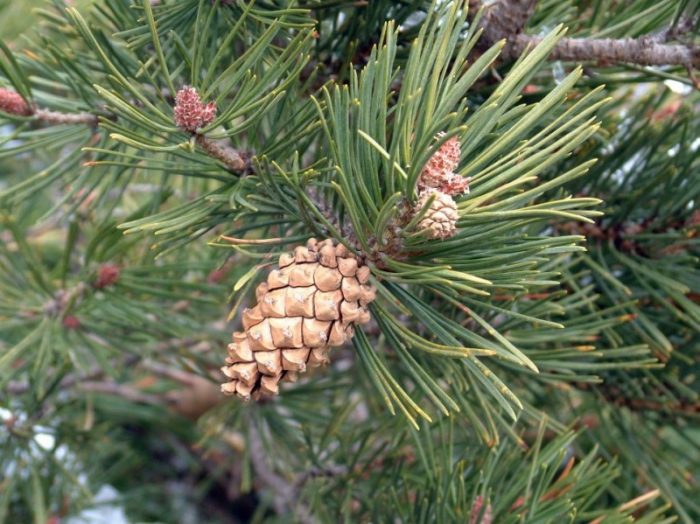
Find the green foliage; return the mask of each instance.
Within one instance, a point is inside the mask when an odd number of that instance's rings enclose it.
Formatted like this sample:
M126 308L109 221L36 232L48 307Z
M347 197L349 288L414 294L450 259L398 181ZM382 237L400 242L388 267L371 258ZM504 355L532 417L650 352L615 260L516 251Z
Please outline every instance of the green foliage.
M315 518L320 522L489 522L552 522L657 523L700 519L693 478L700 470L698 360L699 334L697 93L675 96L660 81L673 80L676 89L693 84L683 68L599 67L551 63L547 57L565 32L576 37L637 37L680 26L699 12L694 0L652 2L540 1L526 28L543 41L510 64L499 57L503 41L486 50L480 43L480 13L469 12L467 2L144 0L101 0L72 6L53 0L36 9L38 29L18 40L1 25L0 84L40 109L85 117L81 121L0 114L0 415L7 430L0 438L0 522L49 522L100 504L94 494L111 485L131 521L184 522L191 511L194 521L230 522L232 513L255 522ZM333 366L283 389L280 398L253 406L215 396L226 343L277 257L312 237L335 239L366 258L378 293L369 327L356 332L352 346L335 351ZM441 145L455 136L462 146L458 174L470 180L470 191L456 198L459 217L454 237L431 241L416 228L421 215L410 217L422 168ZM173 123L174 95L187 84L217 106L216 118L198 133L251 157L251 173L234 172Z

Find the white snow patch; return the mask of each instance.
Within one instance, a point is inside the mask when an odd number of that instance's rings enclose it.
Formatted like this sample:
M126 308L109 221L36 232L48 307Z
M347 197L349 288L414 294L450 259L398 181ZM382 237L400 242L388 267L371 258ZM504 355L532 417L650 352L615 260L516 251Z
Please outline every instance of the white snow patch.
M110 485L103 485L96 494L93 500L95 507L84 510L76 516L67 518L64 524L129 524L124 508L114 503L119 497L118 491Z
M37 433L34 437L35 442L42 448L48 451L52 450L55 444L55 437L48 433Z
M7 409L0 407L0 420L5 421L12 419L13 415L11 411Z
M669 79L664 81L664 84L672 91L677 94L686 95L690 94L693 88L689 85L679 81Z

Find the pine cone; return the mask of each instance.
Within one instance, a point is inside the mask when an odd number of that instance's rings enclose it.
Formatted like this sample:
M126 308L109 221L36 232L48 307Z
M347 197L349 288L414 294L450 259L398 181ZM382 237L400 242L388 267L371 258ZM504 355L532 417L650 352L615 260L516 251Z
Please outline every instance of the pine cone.
M437 239L438 238L443 239L451 237L454 233L456 228L456 222L458 218L457 205L450 195L441 192L437 190L426 190L421 193L413 211L414 216L422 211L427 204L431 196L435 195L434 199L425 213L418 225L418 230L424 231L429 238Z
M222 392L229 395L235 394L246 399L277 395L279 381L295 381L298 373L304 372L307 367L315 367L329 363L328 354L331 347L339 346L352 337L354 323L365 324L371 318L367 306L376 297L376 289L368 284L370 270L341 244L337 245L330 239L320 242L310 239L306 247L298 246L292 254L285 253L280 256L278 269L271 271L266 282L260 284L256 291L257 305L243 312L243 332L235 332L222 372L232 380L222 385Z

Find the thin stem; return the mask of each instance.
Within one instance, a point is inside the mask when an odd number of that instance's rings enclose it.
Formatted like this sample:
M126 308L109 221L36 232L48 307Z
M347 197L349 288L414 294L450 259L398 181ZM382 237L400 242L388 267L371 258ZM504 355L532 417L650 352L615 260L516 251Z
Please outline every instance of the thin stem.
M228 145L225 142L211 139L205 135L197 134L195 138L196 143L208 154L212 157L222 162L227 168L231 172L242 175L246 173L250 170L250 166L249 159L242 153Z
M93 127L97 126L99 121L96 115L88 112L68 113L59 112L46 109L36 109L33 114L39 120L45 123L54 125L67 124L75 125L76 124L85 124Z

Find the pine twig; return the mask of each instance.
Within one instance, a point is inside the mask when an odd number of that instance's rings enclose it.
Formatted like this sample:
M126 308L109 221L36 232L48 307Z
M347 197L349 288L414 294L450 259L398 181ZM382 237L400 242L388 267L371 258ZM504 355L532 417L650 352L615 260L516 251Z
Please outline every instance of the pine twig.
M212 139L202 134L195 134L195 142L210 156L222 162L227 168L230 171L237 174L244 174L250 170L250 163L245 155L222 141Z
M225 141L215 140L205 135L202 130L216 119L217 107L215 101L203 102L199 92L193 87L186 85L179 89L175 97L175 104L173 110L173 119L178 128L191 134L198 145L210 156L222 162L230 172L240 175L245 175L251 168L248 156L228 145Z
M50 125L63 124L86 124L92 127L96 127L99 122L98 115L87 112L68 113L55 111L38 107L33 103L26 100L18 93L10 89L0 87L0 111L13 115L27 117L33 117L37 120Z
M578 38L561 38L550 55L550 59L569 61L596 61L602 63L630 63L645 66L680 65L690 68L700 66L700 47L691 45L666 43L666 39L675 33L670 29L657 35L646 35L639 38L614 39ZM541 42L542 37L526 35L523 30L536 5L536 0L499 0L487 6L480 24L483 31L484 44L490 46L501 40L507 40L502 55L509 58L517 58L528 48L532 48ZM473 4L474 12L481 7L482 2L478 0Z
M689 68L700 66L700 48L679 44L668 44L656 41L651 35L638 38L612 39L590 39L564 38L559 41L550 55L550 59L568 61L588 61L593 60L603 63L631 63L644 66L679 65ZM520 34L516 37L510 46L510 52L515 56L540 43L543 38Z
M61 380L59 388L62 389L72 388L76 383L86 380L95 380L104 376L104 369L97 366L82 374L74 373L67 375ZM9 381L5 389L6 392L11 395L20 395L27 392L31 389L31 384L27 381Z
M521 33L535 8L537 0L498 0L485 8L480 24L482 31L482 38L486 47L490 47L500 40L506 39L506 47L502 54L506 54L512 37ZM482 0L476 0L470 3L470 8L474 14L482 7Z
M322 195L317 187L310 187L306 192L307 195L315 205L317 209L328 221L343 237L353 248L360 251L360 244L358 240L352 224L349 220L342 222L339 218L337 213Z
M66 113L54 111L46 109L36 109L33 114L37 119L45 123L53 125L67 124L72 125L85 124L94 127L98 125L99 121L98 117L94 114L88 112Z
M634 412L649 412L666 413L673 416L688 417L695 417L700 415L700 402L687 399L675 399L671 401L663 401L644 398L627 397L619 388L603 384L596 387L595 389L607 402L620 407L625 407Z

